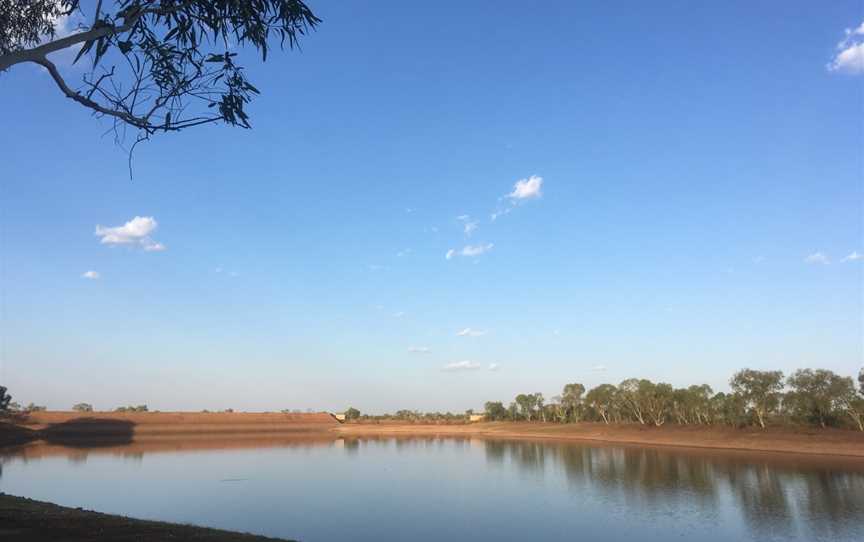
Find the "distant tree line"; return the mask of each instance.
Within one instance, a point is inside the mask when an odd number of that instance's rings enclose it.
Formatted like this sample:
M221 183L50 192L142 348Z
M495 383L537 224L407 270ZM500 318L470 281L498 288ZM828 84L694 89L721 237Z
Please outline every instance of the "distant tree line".
M148 405L139 405L135 406L129 405L131 406L122 406L115 409L115 412L125 412L129 413L144 412L148 412Z
M465 423L474 412L471 409L463 413L441 412L428 412L414 411L405 409L396 411L395 413L374 414L364 414L355 408L349 408L344 413L347 422L374 423L393 421L408 423L458 424Z
M669 384L634 378L625 380L618 385L602 384L586 392L585 386L579 383L566 384L560 395L547 402L541 393L519 394L506 408L502 402L486 402L484 412L486 420L531 421L566 423L585 421L612 423L638 423L643 425L662 426L667 423L683 425L726 425L739 427L753 425L763 428L770 423L789 423L840 427L850 425L864 432L864 369L858 376L859 386L857 390L852 378L840 376L829 370L819 369L799 369L786 378L781 371L763 371L744 369L734 374L730 381L731 393L715 392L706 384L675 388Z

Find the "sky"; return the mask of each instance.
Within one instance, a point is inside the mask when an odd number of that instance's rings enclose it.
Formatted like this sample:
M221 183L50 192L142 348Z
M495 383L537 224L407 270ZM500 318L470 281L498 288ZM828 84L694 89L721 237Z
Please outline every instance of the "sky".
M84 401L100 409L143 403L153 409L342 410L351 405L365 412L480 409L486 400L510 401L517 392L557 395L568 381L592 386L636 376L681 386L702 382L724 391L735 370L820 367L851 376L864 364L864 106L864 10L859 2L543 2L342 2L309 0L323 22L298 51L271 54L265 63L248 58L247 76L263 93L249 108L253 130L211 126L156 137L136 148L130 181L126 153L105 131L111 126L61 95L43 69L18 65L0 77L0 380L18 401L62 410ZM59 57L66 74L84 73Z

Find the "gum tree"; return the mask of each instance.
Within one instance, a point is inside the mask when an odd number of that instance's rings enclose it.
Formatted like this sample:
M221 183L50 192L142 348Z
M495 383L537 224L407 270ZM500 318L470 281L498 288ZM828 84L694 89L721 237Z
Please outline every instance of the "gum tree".
M560 404L563 411L564 421L573 421L577 422L581 420L583 403L583 395L585 392L585 386L580 383L571 383L565 385L562 393L560 397Z
M745 369L735 373L730 381L730 385L733 391L744 399L746 406L753 412L760 427L764 430L766 418L777 408L783 388L783 373L779 371L761 371L749 369Z
M599 414L605 423L609 424L617 399L617 389L614 385L608 384L602 384L589 391L585 397L585 402L598 414Z
M854 385L852 379L848 377L842 377L829 370L819 369L801 369L792 374L787 380L787 384L791 388L790 397L793 411L800 417L809 421L814 421L824 428L835 412L841 409L841 400L850 394L854 395Z
M9 409L12 397L7 392L7 388L3 386L0 386L0 413L6 413Z
M97 116L112 119L115 130L131 127L140 141L160 132L177 131L204 124L219 122L246 128L251 127L246 106L259 91L247 80L243 66L238 63L238 51L248 45L265 61L272 46L271 39L281 47L296 48L301 37L321 22L301 0L121 0L92 2L93 11L85 13L78 0L0 0L0 73L20 64L31 63L43 67L61 93ZM48 55L64 50L76 51L75 63L89 54L92 67L78 84L68 81ZM73 21L76 26L70 30L62 26L64 21Z

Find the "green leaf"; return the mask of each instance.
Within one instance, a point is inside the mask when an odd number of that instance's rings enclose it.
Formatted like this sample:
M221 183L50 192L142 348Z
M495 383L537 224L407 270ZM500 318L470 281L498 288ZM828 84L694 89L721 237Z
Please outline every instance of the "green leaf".
M93 47L94 41L90 40L85 43L79 51L74 60L73 59L73 64L75 63L85 54Z

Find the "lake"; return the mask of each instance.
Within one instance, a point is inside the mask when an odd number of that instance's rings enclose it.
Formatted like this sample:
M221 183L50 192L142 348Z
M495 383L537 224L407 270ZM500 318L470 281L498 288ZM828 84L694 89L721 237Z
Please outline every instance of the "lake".
M642 541L697 540L701 542L751 540L864 541L864 465L863 461L800 456L593 445L575 443L444 438L318 438L299 439L165 440L98 446L64 446L41 444L0 452L0 491L65 505L141 518L180 522L313 542L344 541L484 541L517 540Z

